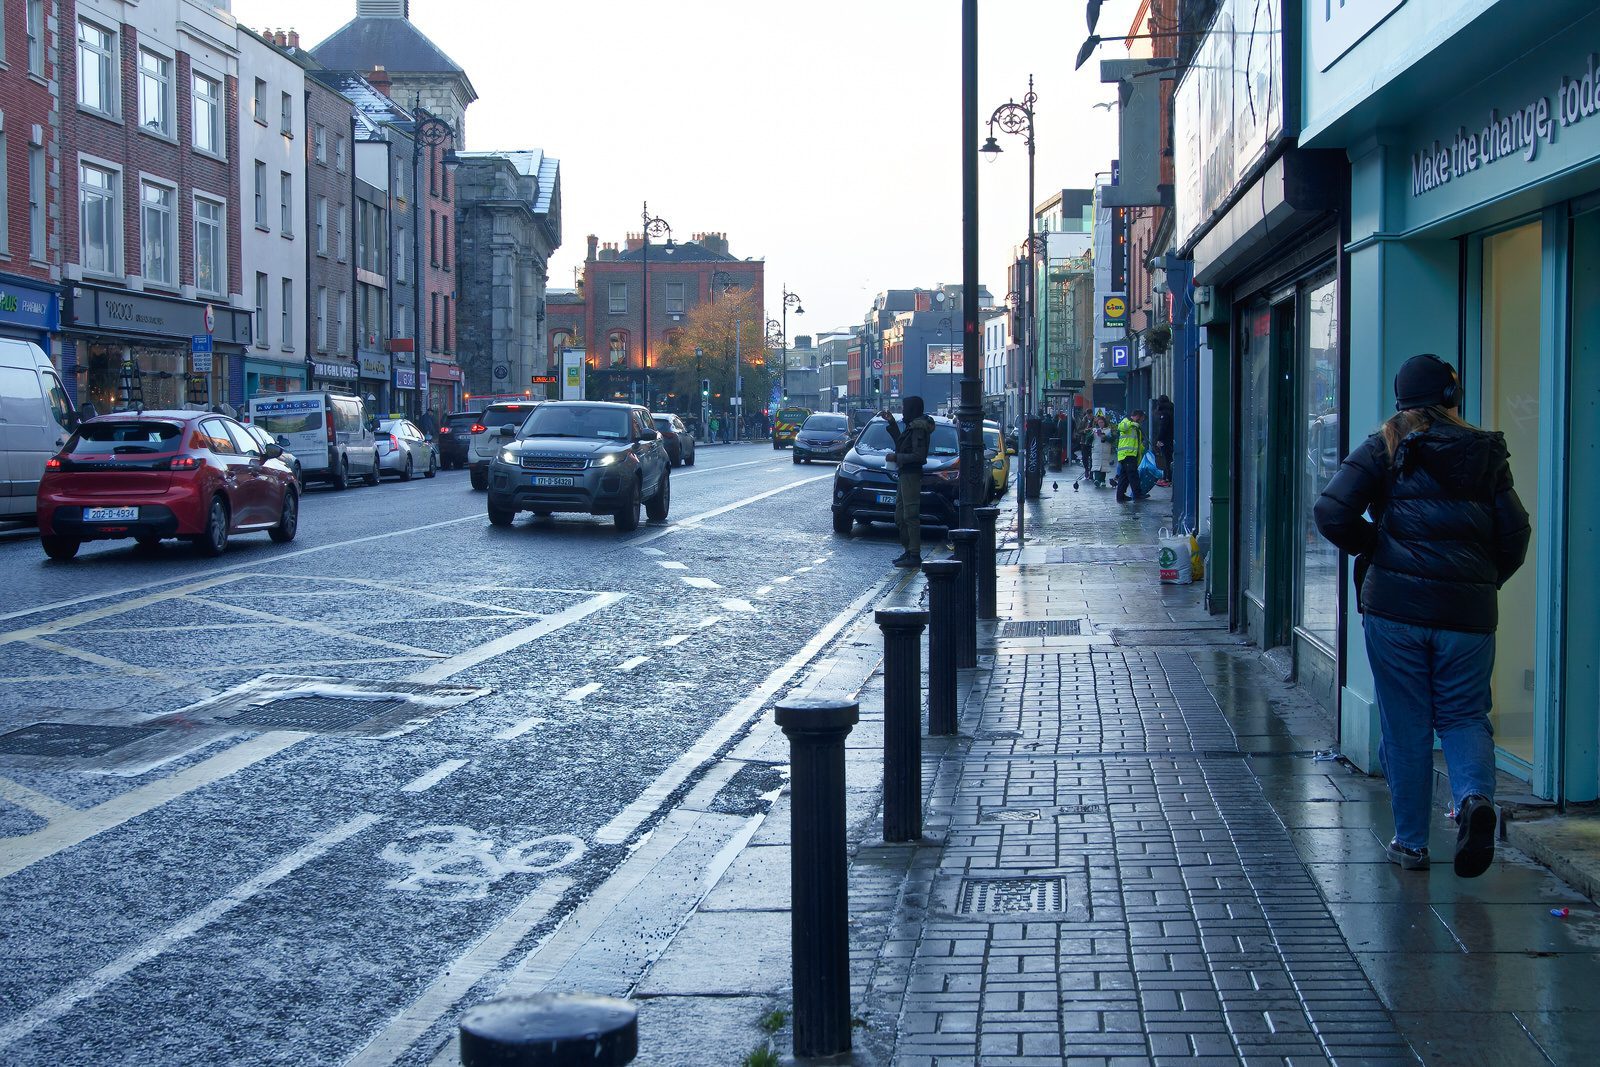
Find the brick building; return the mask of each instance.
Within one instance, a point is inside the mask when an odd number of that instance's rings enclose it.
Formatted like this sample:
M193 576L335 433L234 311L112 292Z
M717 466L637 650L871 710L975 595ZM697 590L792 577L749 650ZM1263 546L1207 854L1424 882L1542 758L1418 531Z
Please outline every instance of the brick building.
M359 374L355 357L353 303L355 275L351 256L355 207L351 162L355 111L351 100L322 80L320 71L312 71L306 79L306 199L308 207L307 231L312 235L307 262L307 289L310 305L307 317L308 379L314 387L353 391Z
M60 34L51 27L57 6L54 0L3 0L5 32L0 67L0 231L0 336L27 339L50 351L59 316L59 296L61 223L59 173L61 134L59 110Z

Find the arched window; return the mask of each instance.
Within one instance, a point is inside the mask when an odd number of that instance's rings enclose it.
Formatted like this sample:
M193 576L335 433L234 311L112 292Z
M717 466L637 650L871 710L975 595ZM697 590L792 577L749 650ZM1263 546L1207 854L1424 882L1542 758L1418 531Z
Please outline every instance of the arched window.
M621 369L625 367L628 361L628 332L621 330L613 330L608 334L607 353L607 366L614 369Z
M550 357L552 362L559 358L561 351L573 347L571 332L565 329L557 329L550 334Z

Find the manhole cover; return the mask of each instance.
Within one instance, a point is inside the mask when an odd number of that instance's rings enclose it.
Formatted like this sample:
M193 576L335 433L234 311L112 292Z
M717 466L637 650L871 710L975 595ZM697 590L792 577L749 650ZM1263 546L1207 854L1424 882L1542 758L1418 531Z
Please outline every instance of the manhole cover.
M1063 912L1067 910L1067 893L1065 879L1060 877L1039 878L1025 877L1021 878L971 879L963 880L957 912L964 914L1031 914Z
M362 699L345 697L293 696L253 706L230 719L231 725L256 728L297 730L324 732L350 728L368 720L406 707L406 701L392 698Z
M135 727L86 725L66 723L36 723L0 735L0 754L45 757L91 758L157 734L161 730Z
M1042 816L1042 812L1038 809L1008 808L1001 808L982 814L980 821L989 822L1027 822L1039 820Z
M1067 636L1081 636L1081 619L1060 619L1051 620L1010 621L1002 625L999 635L1002 639L1013 638Z

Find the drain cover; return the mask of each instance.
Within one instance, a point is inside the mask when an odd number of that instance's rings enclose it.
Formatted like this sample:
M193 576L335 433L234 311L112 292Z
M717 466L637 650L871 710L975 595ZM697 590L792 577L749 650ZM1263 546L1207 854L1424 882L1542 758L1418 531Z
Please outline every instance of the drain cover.
M231 719L231 724L249 728L298 730L324 732L346 729L405 707L407 702L399 699L360 699L345 697L295 696L271 701L251 707Z
M963 881L957 910L962 914L1031 914L1063 912L1067 910L1067 892L1065 879L1061 877L1023 877L1019 878L969 879Z
M395 737L412 730L439 713L489 693L487 688L381 679L361 680L283 675L265 675L212 698L146 722L145 726L181 727L187 732L203 727L225 730L287 730L374 738Z
M1011 621L1003 624L998 636L1002 639L1016 638L1063 636L1081 636L1081 619L1058 619L1056 620L1031 620Z
M97 757L107 752L160 733L157 729L117 726L104 726L63 723L37 723L0 735L0 754L81 759Z
M1029 822L1039 820L1042 816L1041 809L1002 808L984 813L981 817L981 821L988 822Z

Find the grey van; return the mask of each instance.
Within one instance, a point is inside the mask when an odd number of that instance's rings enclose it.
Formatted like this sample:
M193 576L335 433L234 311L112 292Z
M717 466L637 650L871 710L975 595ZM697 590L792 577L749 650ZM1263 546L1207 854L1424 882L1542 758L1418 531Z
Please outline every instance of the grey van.
M36 496L45 465L65 444L76 422L71 404L62 383L48 356L38 345L19 339L0 338L0 519L33 519L36 514Z

